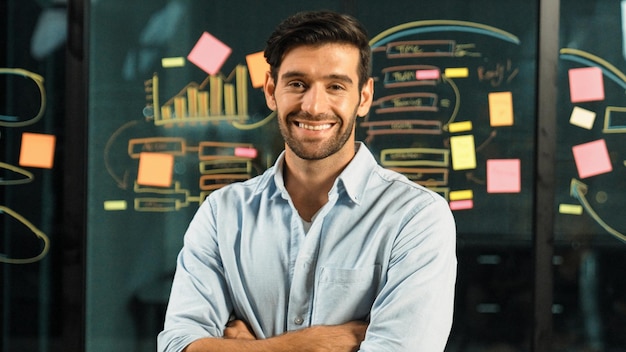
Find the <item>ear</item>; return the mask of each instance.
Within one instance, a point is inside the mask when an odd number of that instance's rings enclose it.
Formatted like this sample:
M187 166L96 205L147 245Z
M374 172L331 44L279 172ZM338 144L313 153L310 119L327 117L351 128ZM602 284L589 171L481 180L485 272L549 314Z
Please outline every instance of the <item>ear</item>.
M266 104L270 110L275 111L276 109L276 102L274 94L275 92L275 83L269 71L266 74L264 86L264 93L266 101Z
M363 86L361 90L361 98L359 106L357 110L357 116L361 117L365 117L369 112L370 108L372 104L374 91L373 79L369 78L367 82Z

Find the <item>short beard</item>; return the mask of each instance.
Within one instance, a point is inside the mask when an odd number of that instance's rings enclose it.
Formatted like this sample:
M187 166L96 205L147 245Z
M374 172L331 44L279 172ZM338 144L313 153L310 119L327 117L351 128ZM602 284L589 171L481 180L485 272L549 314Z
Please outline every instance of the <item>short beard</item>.
M342 134L334 136L334 138L325 142L320 148L313 152L308 152L306 146L303 145L304 142L298 140L292 137L289 132L290 125L289 127L288 117L285 118L284 123L279 121L278 123L281 134L287 146L293 151L295 155L304 160L320 160L328 157L336 153L343 148L343 147L350 138L354 129L356 118L356 108L352 115L354 116L348 121L347 127ZM343 120L337 117L336 120L341 125ZM294 115L301 115L306 113L297 113ZM315 118L309 118L309 120L315 120ZM343 127L343 125L338 127Z

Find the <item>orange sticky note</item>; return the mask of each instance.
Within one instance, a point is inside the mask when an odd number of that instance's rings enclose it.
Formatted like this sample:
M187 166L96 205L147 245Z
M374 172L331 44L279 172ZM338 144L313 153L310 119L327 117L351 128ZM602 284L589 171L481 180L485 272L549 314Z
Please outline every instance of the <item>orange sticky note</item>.
M263 86L265 81L266 72L270 71L270 67L265 58L263 52L259 52L247 55L246 60L251 80L252 86L255 88L259 88Z
M19 161L19 165L26 167L51 168L53 167L55 145L56 139L54 135L31 133L23 133L22 137Z
M206 72L211 75L217 74L228 57L231 53L232 49L210 34L206 32L204 32L187 57L188 60Z
M139 164L137 180L137 184L147 186L166 187L170 187L172 182L173 169L174 165L174 157L172 154L162 153L141 152L139 159Z
M612 171L612 166L606 143L604 139L594 141L577 145L572 148L576 166L580 178L584 178L610 172Z
M490 121L490 126L511 126L514 122L513 105L512 92L495 92L488 94L489 105Z
M597 67L585 67L583 68L570 69L568 73L570 88L570 96L572 104L573 103L595 101L600 101L605 99L603 77L601 69Z
M521 190L521 163L520 159L491 159L487 161L487 193L519 193Z

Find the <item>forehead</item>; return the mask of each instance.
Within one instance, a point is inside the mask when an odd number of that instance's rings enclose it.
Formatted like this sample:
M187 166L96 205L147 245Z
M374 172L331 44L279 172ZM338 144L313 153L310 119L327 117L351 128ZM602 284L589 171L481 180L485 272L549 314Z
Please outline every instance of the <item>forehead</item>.
M318 45L303 45L295 47L286 52L278 71L279 78L283 73L296 71L305 74L316 74L339 73L356 77L358 74L358 68L360 57L359 49L355 45L340 43L329 43Z

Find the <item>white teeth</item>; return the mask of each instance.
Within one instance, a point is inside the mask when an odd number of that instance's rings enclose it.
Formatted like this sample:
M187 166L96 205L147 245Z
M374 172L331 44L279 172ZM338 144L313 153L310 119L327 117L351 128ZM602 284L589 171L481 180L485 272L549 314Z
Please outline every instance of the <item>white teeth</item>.
M299 124L298 122L298 127L310 130L319 131L327 129L331 127L331 124L315 125L308 125L300 122Z

